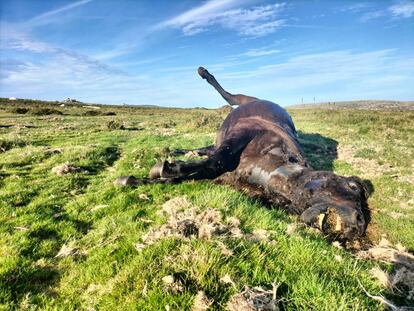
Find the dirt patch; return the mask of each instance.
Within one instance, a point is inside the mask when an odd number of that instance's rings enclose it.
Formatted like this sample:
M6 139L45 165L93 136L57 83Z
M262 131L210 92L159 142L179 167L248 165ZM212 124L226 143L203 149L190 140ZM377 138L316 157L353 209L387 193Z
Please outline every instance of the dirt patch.
M44 153L45 153L46 156L52 156L50 155L60 154L64 152L64 149L62 148L48 148L50 149L46 149Z
M135 245L136 249L140 250L161 240L168 237L175 237L183 239L197 238L205 240L210 240L214 237L243 238L253 241L267 241L270 237L270 232L263 229L256 229L250 234L244 234L240 228L240 222L237 218L233 217L224 218L219 210L209 208L201 212L195 207L184 197L177 197L166 202L163 207L160 213L167 216L167 223L157 228L153 228L141 238L143 240ZM222 243L219 246L225 256L230 256L234 253Z
M408 218L408 216L402 213L391 211L393 212L389 212L387 213L391 218L395 219Z
M69 163L70 162L66 162L66 163L57 166L52 169L52 172L59 176L63 176L63 175L67 174L83 172L85 171L81 168Z
M232 296L227 304L227 309L230 311L253 311L257 310L266 311L272 311L279 310L278 305L279 301L276 296L277 287L274 283L272 290L267 290L260 287L253 287L253 288L246 286L243 292L236 294Z
M204 311L206 310L212 305L213 301L213 300L208 298L205 294L204 291L199 291L196 296L191 310L194 311Z
M151 245L164 238L169 237L189 238L193 237L208 240L214 235L224 235L241 236L243 235L238 226L239 222L231 221L226 224L222 222L222 217L220 212L214 209L210 209L200 212L184 197L177 197L166 202L163 206L161 213L166 214L168 218L167 223L158 228L154 228L142 237L143 243L135 246L138 248L142 248L147 245Z
M167 275L162 278L162 282L164 283L164 289L167 291L175 294L183 292L184 288L185 287L181 284L180 280L176 279L173 275Z
M382 165L378 164L375 160L365 158L355 157L356 152L357 152L355 148L350 146L339 145L337 149L338 157L339 160L342 160L361 170L361 176L368 178L372 178L382 176L386 172L391 172L392 168L387 164Z
M284 232L288 235L291 235L295 233L297 229L297 225L296 223L292 223L288 225L286 231Z

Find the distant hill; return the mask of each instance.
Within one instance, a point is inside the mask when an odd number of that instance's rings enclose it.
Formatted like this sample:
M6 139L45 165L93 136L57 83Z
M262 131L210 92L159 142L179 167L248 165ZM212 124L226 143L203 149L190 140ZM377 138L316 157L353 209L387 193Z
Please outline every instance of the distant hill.
M19 105L23 104L26 105L51 105L55 106L62 105L75 107L78 106L86 108L89 107L94 108L99 107L106 108L111 107L118 108L122 107L153 108L169 108L155 105L150 105L146 104L140 105L136 105L130 104L132 105L120 104L116 105L112 104L87 103L72 99L68 99L60 101L51 101L32 99L10 98L6 98L0 97L0 104Z
M380 100L360 100L356 101L330 102L326 102L311 104L301 104L289 106L286 108L293 109L315 108L332 109L350 109L373 110L414 110L414 101L402 101Z

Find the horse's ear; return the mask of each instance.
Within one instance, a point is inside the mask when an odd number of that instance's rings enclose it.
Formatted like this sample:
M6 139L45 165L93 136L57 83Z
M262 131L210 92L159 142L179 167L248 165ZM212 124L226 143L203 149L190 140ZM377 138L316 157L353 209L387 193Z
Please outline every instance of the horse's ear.
M365 199L368 199L373 192L373 187L372 183L368 180L362 180L361 178L354 176L352 176L351 179L353 181L359 185L363 190Z

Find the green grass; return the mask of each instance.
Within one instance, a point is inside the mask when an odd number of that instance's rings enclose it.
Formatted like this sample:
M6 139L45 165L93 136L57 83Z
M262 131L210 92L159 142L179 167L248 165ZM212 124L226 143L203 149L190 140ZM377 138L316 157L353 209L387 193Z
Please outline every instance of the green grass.
M370 268L380 265L384 269L391 269L389 265L358 259L348 252L333 247L318 234L301 227L294 234L286 235L286 227L296 220L276 208L271 210L231 188L208 182L187 182L182 184L144 186L134 189L113 187L112 181L122 175L146 176L150 167L167 153L165 149L201 147L213 143L216 129L225 116L223 111L116 107L102 107L97 115L86 113L89 109L76 105L61 107L39 102L0 104L0 162L0 309L15 309L80 310L92 309L111 310L164 310L167 304L173 310L190 309L197 291L202 290L215 301L211 309L219 310L224 308L231 295L243 289L244 285L269 287L273 281L279 284L277 295L283 300L279 303L285 310L381 310L379 303L367 297L358 284L358 279L370 293L381 294L400 303L409 303L385 290L369 274ZM356 174L370 181L374 191L368 202L374 211L372 223L378 236L383 233L394 243L399 242L412 250L414 246L413 202L413 112L404 112L294 109L290 111L299 130L301 142L314 168L333 170L340 174ZM244 239L223 239L224 244L234 252L233 256L224 256L215 241L167 239L138 251L134 246L147 231L167 221L157 213L163 203L172 198L184 195L199 209L216 208L228 217L234 216L240 219L242 231L250 232L258 228L270 230L272 242L254 242ZM181 280L184 290L178 293L167 292L161 278L170 274ZM52 173L52 168L67 162L81 168L82 172L58 176ZM69 245L76 250L73 256L55 257L63 245ZM36 115L30 112L48 108L58 109L62 114ZM236 286L224 285L219 279L228 273L234 281ZM29 112L17 114L15 109L20 106L29 108ZM403 215L399 220L388 216L393 211ZM53 148L61 148L60 152L52 152ZM110 111L117 115L106 115Z

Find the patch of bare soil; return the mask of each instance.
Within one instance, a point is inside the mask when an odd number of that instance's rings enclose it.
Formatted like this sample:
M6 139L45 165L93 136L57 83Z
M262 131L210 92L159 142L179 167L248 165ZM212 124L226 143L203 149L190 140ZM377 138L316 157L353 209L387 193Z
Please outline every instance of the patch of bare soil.
M213 300L208 298L205 294L204 291L199 291L196 296L194 300L193 305L191 310L194 311L203 311L208 310L208 308L212 305L213 301Z
M52 169L52 172L59 176L62 176L66 174L82 172L84 171L83 169L72 164L68 162L65 163L57 166Z
M162 278L162 280L164 284L164 289L169 292L174 293L179 293L183 291L184 289L184 288L180 281L176 279L173 275L167 275Z
M184 197L176 197L166 202L163 206L161 213L167 216L167 222L159 227L153 228L141 238L143 240L135 245L136 249L140 250L161 240L168 237L175 237L183 239L197 238L207 240L209 240L216 236L232 238L239 238L243 237L253 241L269 240L270 233L266 230L262 229L256 229L250 234L244 234L240 228L240 221L234 217L229 217L224 219L220 211L211 208L203 211L200 211L195 207ZM232 252L223 244L219 244L219 246L225 256L231 256Z
M50 149L46 149L44 153L46 154L44 155L50 156L56 154L60 154L64 152L64 149L62 148L48 148Z
M381 176L384 172L389 172L393 169L389 165L385 164L384 165L380 165L374 160L359 157L355 157L356 149L349 146L339 145L337 149L338 157L339 160L343 160L362 171L362 176L366 178L372 178Z
M227 309L230 311L254 311L258 310L265 311L274 311L279 310L278 305L279 301L276 296L277 287L274 283L272 290L267 290L260 287L253 287L253 288L246 286L243 292L236 294L232 296L227 304Z

